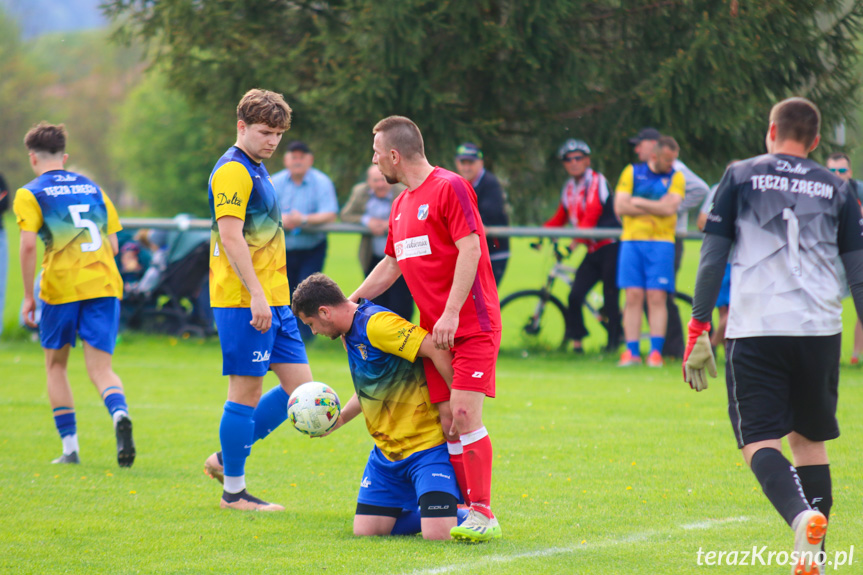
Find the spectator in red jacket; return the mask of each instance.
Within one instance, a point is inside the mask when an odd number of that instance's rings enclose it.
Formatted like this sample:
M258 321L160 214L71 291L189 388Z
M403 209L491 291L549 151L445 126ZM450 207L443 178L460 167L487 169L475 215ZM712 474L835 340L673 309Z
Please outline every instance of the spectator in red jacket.
M574 227L581 229L608 228L619 229L621 225L614 211L614 199L605 177L591 168L591 149L583 140L569 139L559 149L558 156L569 177L562 188L560 204L556 213L545 223L544 227L560 227L569 223ZM600 312L608 334L607 349L613 351L619 346L621 331L621 319L616 275L619 242L615 239L577 239L575 242L586 245L587 253L579 266L570 292L566 331L567 338L572 340L572 348L575 353L583 353L582 339L589 333L585 326L582 308L587 295L597 282L602 281L603 285L604 304Z

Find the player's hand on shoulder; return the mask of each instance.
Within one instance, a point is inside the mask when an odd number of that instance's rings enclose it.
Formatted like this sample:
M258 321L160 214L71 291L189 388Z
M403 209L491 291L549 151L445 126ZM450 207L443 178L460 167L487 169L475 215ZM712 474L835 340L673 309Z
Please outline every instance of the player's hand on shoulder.
M458 314L445 311L438 320L433 328L432 339L436 349L451 349L454 345L454 338L458 328L459 322L459 318Z
M266 333L270 329L272 322L272 311L265 297L262 293L261 295L253 295L251 299L250 310L252 314L252 319L249 324L254 328L262 333Z

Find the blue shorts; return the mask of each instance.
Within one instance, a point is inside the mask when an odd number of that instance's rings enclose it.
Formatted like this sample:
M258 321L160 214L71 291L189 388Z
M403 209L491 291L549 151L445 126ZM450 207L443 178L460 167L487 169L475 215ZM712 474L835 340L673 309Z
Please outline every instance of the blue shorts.
M725 273L723 277L721 287L715 307L728 307L730 303L730 292L731 270L731 265L730 263L726 265Z
M621 241L618 262L618 285L619 289L634 288L675 292L674 262L675 254L675 246L673 242L653 241Z
M272 325L266 333L261 333L250 325L252 317L250 308L213 308L223 356L223 375L264 376L272 363L308 364L305 348L297 327L297 322L289 306L271 306L272 316Z
M416 509L420 496L432 492L441 492L452 494L458 501L462 500L445 442L439 446L412 454L402 461L392 462L385 457L377 446L372 449L363 476L358 496L358 503L382 507Z
M76 346L76 335L92 346L110 354L114 351L119 326L120 306L119 299L115 297L98 298L53 305L44 302L39 327L41 344L44 349L60 349L67 345Z

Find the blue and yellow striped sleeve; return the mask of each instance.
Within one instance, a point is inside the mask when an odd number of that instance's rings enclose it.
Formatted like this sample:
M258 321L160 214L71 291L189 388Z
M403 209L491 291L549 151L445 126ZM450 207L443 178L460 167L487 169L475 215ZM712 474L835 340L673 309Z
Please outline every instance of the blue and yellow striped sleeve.
M102 197L105 205L107 214L107 234L113 234L118 232L123 229L118 216L115 206L108 196L102 190Z
M37 232L42 228L44 222L41 207L32 192L25 188L19 188L16 193L15 199L13 203L13 210L16 215L16 219L20 229L24 231Z
M633 168L632 163L624 169L619 178L615 193L620 193L632 195L634 183Z
M682 172L676 171L673 175L668 190L668 194L679 195L682 199L685 195L685 188L686 186L685 177Z
M415 361L422 343L428 332L422 328L413 324L392 312L378 312L369 318L367 325L367 336L372 346L386 353L406 359L411 362Z
M248 169L239 162L233 161L226 163L217 169L212 178L213 203L216 220L225 216L230 216L245 220L246 212L253 185Z

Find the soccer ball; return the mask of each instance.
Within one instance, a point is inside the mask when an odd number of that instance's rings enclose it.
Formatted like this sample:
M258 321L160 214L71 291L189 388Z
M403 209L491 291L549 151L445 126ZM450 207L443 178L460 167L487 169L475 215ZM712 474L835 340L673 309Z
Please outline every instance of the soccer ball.
M288 404L288 418L297 430L312 437L317 437L323 435L329 431L336 425L340 412L340 401L335 391L327 385L319 382L308 382L297 387L291 395Z

